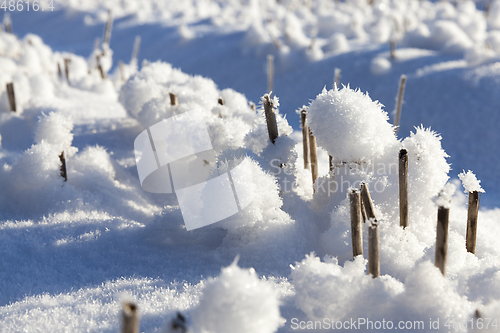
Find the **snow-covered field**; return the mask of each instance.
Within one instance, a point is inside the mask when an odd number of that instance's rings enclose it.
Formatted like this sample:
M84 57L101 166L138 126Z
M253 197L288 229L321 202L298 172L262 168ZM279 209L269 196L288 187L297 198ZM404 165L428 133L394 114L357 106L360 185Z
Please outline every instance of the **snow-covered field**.
M186 317L188 332L273 332L349 330L369 331L416 330L427 332L498 331L500 323L500 189L499 136L500 80L500 2L387 0L308 0L76 1L53 1L54 11L11 10L13 34L0 32L0 87L14 83L17 112L11 112L5 89L0 96L0 332L116 332L120 327L121 304L129 300L138 304L142 332L182 332L182 328L172 329L178 310ZM242 147L251 160L252 179L244 186L255 195L252 203L240 212L220 222L187 232L175 195L148 193L141 188L134 153L134 139L145 129L161 120L195 109L201 110L217 157L216 165L207 163L211 172L226 172L238 162L232 147ZM380 277L373 279L368 273L368 223L363 224L364 257L352 258L349 189L364 182L369 185L380 230ZM300 107L308 105L308 123L318 143L319 172L314 195L310 171L304 168L299 114ZM270 141L260 99L267 91L267 54L275 56L274 89L279 137L274 144ZM451 199L446 277L435 266L437 204L447 205L448 195ZM399 227L398 152L405 147L409 156L409 228ZM464 191L482 190L475 255L466 251L467 197ZM399 131L394 136L393 119L400 74L408 76ZM115 18L109 46L101 43L109 8ZM130 59L136 35L142 37L138 59ZM61 176L59 154L65 151L67 182ZM341 69L341 88L332 90L335 68ZM336 168L333 175L328 173L328 155L332 155ZM170 92L177 95L179 106L170 105ZM396 44L395 58L390 58L390 41Z

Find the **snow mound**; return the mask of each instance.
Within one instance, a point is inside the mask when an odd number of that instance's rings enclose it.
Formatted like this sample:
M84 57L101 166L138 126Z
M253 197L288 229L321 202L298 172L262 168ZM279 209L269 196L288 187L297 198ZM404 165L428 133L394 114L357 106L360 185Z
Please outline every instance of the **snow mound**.
M351 317L356 318L356 313L365 313L367 317L373 318L375 314L379 316L384 312L376 303L387 303L403 290L402 283L392 278L382 278L375 280L364 272L368 261L359 256L352 262L346 262L344 267L339 266L336 258L326 258L324 263L312 253L293 267L290 278L297 291L295 301L297 307L305 313L310 320L321 320L325 318L330 318L336 321ZM377 297L366 296L377 293Z
M438 321L443 325L448 321L459 320L461 325L473 314L474 306L466 297L460 296L454 283L446 279L433 264L427 261L416 265L407 279L403 283L387 275L374 279L365 274L366 260L360 257L351 262L346 262L343 267L338 264L336 259L327 257L323 263L315 255L310 255L293 267L291 275L292 282L296 289L296 306L304 312L313 325L321 325L312 328L329 330L333 328L342 329L354 329L364 332L371 332L375 329L405 329L408 320L426 320L419 323L421 329L432 331L429 320Z
M235 262L230 266L223 268L219 277L207 281L198 305L193 311L192 315L193 327L193 332L234 333L232 332L252 333L256 332L269 333L275 332L283 321L280 315L278 300L272 286L265 281L259 280L254 269L241 269Z
M395 2L382 0L371 3L363 1L344 1L338 2L318 1L313 5L296 0L277 2L268 0L239 2L235 1L199 0L180 3L160 3L155 0L143 0L143 5L139 5L132 0L110 1L105 5L99 1L66 1L58 0L58 6L68 10L89 12L85 17L85 23L91 25L106 21L108 8L113 8L113 16L124 19L124 25L141 25L145 23L156 23L174 28L182 41L195 40L202 35L198 31L223 29L233 32L245 32L240 46L244 51L264 55L271 53L278 55L277 59L292 60L295 53L300 54L302 60L318 61L324 58L324 52L335 54L348 51L355 47L377 44L381 45L394 41L403 46L423 48L460 55L477 45L484 44L485 35L500 28L500 5L498 1L492 1L487 16L478 1L460 1L454 6L450 2L436 1L403 1ZM204 21L210 22L200 30L198 24Z
M389 72L392 66L391 62L387 59L382 57L377 57L372 60L370 67L370 72L375 75L381 75L385 74Z
M231 89L220 91L212 80L198 76L190 76L173 67L169 64L158 61L142 68L139 72L134 75L121 87L119 99L130 115L138 120L145 129L164 119L192 110L201 110L205 116L205 120L214 149L220 152L229 146L242 147L245 135L249 132L260 117L250 107L245 97ZM171 105L170 93L177 96L178 105ZM220 97L223 104L218 103Z

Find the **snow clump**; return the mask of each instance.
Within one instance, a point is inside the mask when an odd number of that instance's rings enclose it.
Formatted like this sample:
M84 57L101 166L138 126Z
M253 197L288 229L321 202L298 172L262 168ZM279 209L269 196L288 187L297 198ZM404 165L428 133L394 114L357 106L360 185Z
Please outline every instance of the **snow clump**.
M232 265L223 268L219 277L207 281L198 305L193 311L192 315L193 327L194 332L204 332L231 333L235 332L248 333L258 332L263 333L270 333L275 332L283 321L280 315L278 299L272 285L265 281L261 281L253 268L247 269L240 268L235 261Z
M368 94L364 94L359 90L353 90L348 86L343 88L328 91L324 89L310 105L308 111L308 123L317 141L318 145L327 150L330 155L345 162L358 162L381 156L386 149L397 142L392 125L387 122L389 118L386 112L382 110L382 105L377 101L372 101Z
M466 172L464 171L458 175L459 179L461 180L463 185L465 189L465 193L469 192L470 193L477 191L478 192L486 192L482 188L480 184L481 181L477 179L475 174L470 170Z

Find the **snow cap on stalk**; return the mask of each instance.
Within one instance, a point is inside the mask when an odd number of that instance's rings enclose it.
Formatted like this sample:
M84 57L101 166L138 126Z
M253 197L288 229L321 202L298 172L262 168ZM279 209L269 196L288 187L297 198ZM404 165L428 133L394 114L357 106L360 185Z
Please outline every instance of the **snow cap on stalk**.
M308 115L308 123L317 141L318 145L326 149L331 156L346 162L358 162L381 156L387 148L397 143L393 127L388 121L389 117L378 101L372 101L368 94L364 94L358 89L354 90L345 86L341 89L328 90L324 89L309 106Z
M436 197L434 197L434 201L436 205L442 207L446 208L450 208L452 198L454 194L456 189L455 185L451 183L447 183Z
M459 179L461 180L466 193L469 192L475 192L473 191L482 192L486 192L482 188L480 184L481 181L477 179L475 174L470 170L466 172L464 171L458 175Z

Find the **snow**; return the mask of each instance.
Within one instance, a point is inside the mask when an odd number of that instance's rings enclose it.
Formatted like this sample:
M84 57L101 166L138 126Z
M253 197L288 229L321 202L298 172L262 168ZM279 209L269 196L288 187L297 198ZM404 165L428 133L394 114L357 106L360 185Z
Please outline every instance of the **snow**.
M381 156L387 148L397 143L393 128L388 122L388 116L379 103L372 101L370 97L358 90L353 90L348 86L343 88L328 91L324 90L309 106L307 122L319 146L323 147L330 155L343 162L360 162Z
M15 34L0 33L0 86L13 81L19 111L10 112L5 89L0 95L0 254L0 331L117 331L120 326L119 311L124 300L137 302L143 332L175 332L171 323L181 313L190 332L292 332L301 322L308 325L365 320L377 323L423 322L423 331L492 331L493 327L479 329L480 318L497 318L500 313L500 275L498 159L490 147L498 147L497 122L500 44L500 1L493 1L486 17L483 3L375 0L371 7L363 1L218 1L160 2L159 1L55 1L55 12L11 12ZM243 209L233 216L200 229L187 231L176 196L145 192L140 184L134 154L134 139L147 128L172 117L182 115L198 109L214 148L209 163L199 175L214 177L230 172ZM368 184L379 224L381 277L374 279L367 273L367 223L363 224L364 257L352 258L348 192L363 182ZM299 119L294 111L308 103L308 122L318 143L319 177L313 189L310 170L304 170ZM476 255L466 252L467 198L455 189L461 180L466 192L483 190L479 182L469 168L479 174L486 191L479 210ZM274 101L279 137L270 144L263 109L250 107L266 92L266 55L275 55ZM434 265L437 206L450 208L447 271L446 277ZM408 152L410 225L403 230L399 225L398 153L404 147ZM393 108L400 74L408 78L398 137L385 110ZM111 7L115 21L110 45L94 45L94 39L101 35ZM135 35L142 38L140 58L129 60ZM341 87L330 90L335 67L342 70ZM67 182L61 176L60 153L66 155ZM396 58L389 58L389 41L396 41ZM179 105L170 105L170 93L177 94ZM229 204L220 195L209 200L225 205ZM328 154L332 156L336 167L329 171ZM366 322L359 330L374 331ZM106 78L97 69L97 55ZM249 179L237 175L243 168Z
M461 180L466 193L471 193L476 191L479 192L486 192L481 188L480 183L481 181L477 179L475 174L470 170L466 172L464 171L458 175L459 179Z
M324 263L317 257L313 255L307 257L292 270L291 277L297 291L297 306L308 315L312 321L319 321L323 324L322 328L328 330L338 322L343 323L348 318L354 318L347 321L348 329L354 329L364 332L373 331L377 321L382 325L383 321L388 322L385 331L398 328L399 321L414 318L426 318L424 326L429 327L428 318L439 320L442 324L448 320L453 320L456 313L470 312L474 305L458 294L455 286L442 276L438 269L428 262L419 263L403 283L387 275L374 279L370 276L365 274L365 268L367 261L359 257L341 267L334 258L326 258ZM364 313L366 317L358 317L360 313Z
M451 183L447 183L435 198L435 202L437 206L446 208L450 209L452 197L456 189L455 185Z
M410 213L416 207L421 206L430 209L430 203L428 199L440 192L445 185L449 178L448 174L450 170L450 166L447 160L448 156L442 147L442 137L430 129L419 127L406 138L403 141L402 145L408 152L409 188L409 199L410 203L415 203L415 205L410 204ZM423 212L418 209L413 212L417 214Z
M234 262L231 266L223 268L220 276L216 279L209 279L206 283L203 294L198 305L192 312L193 332L233 332L236 327L242 332L275 332L284 319L280 317L279 304L275 291L269 282L260 280L253 269L241 269Z
M38 124L35 134L34 142L38 144L44 141L53 145L59 145L62 151L63 149L71 147L74 136L72 132L74 126L72 122L68 117L58 113L52 112L47 115L43 114Z
M372 60L370 68L371 73L375 75L381 75L385 74L390 71L390 70L392 66L391 62L387 59L382 57L377 57Z

